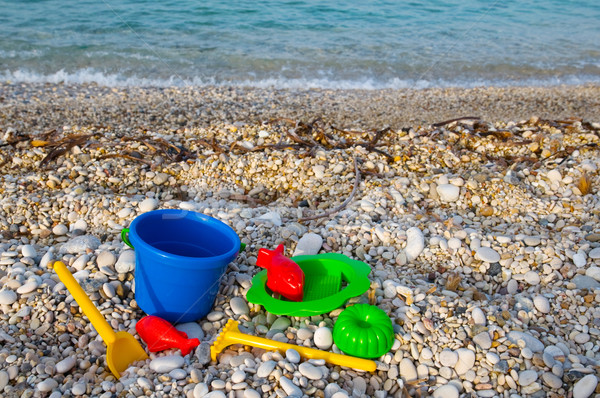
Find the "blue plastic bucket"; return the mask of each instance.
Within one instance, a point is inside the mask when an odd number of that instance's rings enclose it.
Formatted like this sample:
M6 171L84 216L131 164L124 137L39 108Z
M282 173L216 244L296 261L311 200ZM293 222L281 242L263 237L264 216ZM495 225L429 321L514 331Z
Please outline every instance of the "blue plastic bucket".
M240 239L232 228L218 220L200 213L175 209L164 209L144 213L134 219L128 229L123 229L122 236L124 241L135 249L136 264L135 273L135 298L139 307L147 314L158 316L172 323L194 321L202 318L210 312L219 289L220 281L228 265L237 255L240 250Z

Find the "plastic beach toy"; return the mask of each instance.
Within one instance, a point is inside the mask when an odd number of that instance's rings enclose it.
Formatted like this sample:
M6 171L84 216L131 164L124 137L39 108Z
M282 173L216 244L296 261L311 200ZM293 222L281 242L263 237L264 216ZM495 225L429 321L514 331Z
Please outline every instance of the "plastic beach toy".
M111 327L101 314L69 271L63 262L57 261L53 266L60 279L69 291L80 307L81 311L86 315L94 327L107 345L106 356L106 362L113 375L118 379L120 378L120 373L126 370L132 362L148 359L148 355L138 341L130 334L125 331L120 331L115 333Z
M219 289L221 279L229 263L234 260L241 248L240 240L233 229L219 220L197 212L174 209L162 209L141 214L132 221L129 228L122 231L122 238L127 244L135 248L136 265L135 270L135 299L139 306L146 314L158 316L172 323L194 321L202 318L210 312Z
M322 359L332 364L372 372L376 371L376 363L373 361L335 353L280 342L264 338L248 335L240 332L238 326L238 322L230 319L211 347L211 356L212 360L216 360L217 356L223 349L232 344L243 344L272 351L276 350L282 353L291 348L296 350L303 358L310 359Z
M262 247L259 251L256 263L259 266L267 269L267 286L272 292L277 293L292 301L302 301L305 278L303 271L296 263L284 255L284 245L280 243L275 250L269 250Z
M291 259L298 264L305 274L304 295L302 302L295 302L275 297L272 291L268 288L267 281L268 277L266 269L254 276L251 287L247 293L247 301L261 305L269 312L276 315L309 316L323 314L339 307L352 297L359 296L369 289L370 283L368 276L371 268L365 263L351 259L344 255L336 253L324 253L326 254L296 256Z
M189 354L191 350L201 344L197 338L189 339L186 333L175 329L170 323L159 317L150 315L144 317L136 323L135 327L140 337L147 345L150 352L156 352L172 348L176 348L180 349L183 356Z
M382 356L390 350L394 340L394 334L392 322L384 311L375 306L367 304L357 304L347 308L341 312L334 326L333 333L333 339L338 348L345 353L359 357L366 358L376 358Z

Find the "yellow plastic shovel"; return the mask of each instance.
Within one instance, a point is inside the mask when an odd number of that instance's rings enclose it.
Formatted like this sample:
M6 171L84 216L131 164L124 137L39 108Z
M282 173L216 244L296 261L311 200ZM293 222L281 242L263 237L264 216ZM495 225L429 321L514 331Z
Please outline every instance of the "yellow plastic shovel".
M126 370L132 362L148 359L148 355L138 341L128 332L122 331L115 333L109 324L104 318L72 275L63 262L57 261L54 264L54 269L61 280L67 288L80 307L82 312L86 315L94 327L107 345L106 360L108 367L116 378L119 379L120 373Z

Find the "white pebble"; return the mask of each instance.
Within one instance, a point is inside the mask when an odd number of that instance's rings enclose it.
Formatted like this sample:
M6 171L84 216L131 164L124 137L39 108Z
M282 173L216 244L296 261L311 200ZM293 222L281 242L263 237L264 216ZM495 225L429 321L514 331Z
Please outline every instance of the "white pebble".
M17 299L17 295L14 291L6 289L1 291L0 292L0 304L5 305L10 305L14 303Z
M471 311L471 316L475 325L486 325L487 319L485 314L481 308L477 307L476 307Z
M323 242L323 238L319 235L315 233L307 233L301 237L299 241L293 254L293 256L304 255L316 255L320 250L322 246Z
M37 389L41 392L49 392L58 387L58 382L51 378L49 378L37 384Z
M35 258L37 257L37 253L35 247L32 245L25 245L21 247L21 252L23 256L24 257Z
M328 350L331 346L333 344L333 340L332 333L330 329L326 327L320 327L315 331L314 336L314 342L317 347L322 350Z
M529 284L535 286L539 284L541 279L540 278L539 274L535 271L531 270L531 271L526 272L524 276L524 280Z
M302 397L303 393L301 389L297 386L291 380L286 377L280 377L279 382L280 385L288 396L293 396Z
M237 315L247 314L249 313L249 309L248 305L244 299L240 297L236 296L237 297L233 297L230 301L230 306L232 311Z
M57 373L65 373L69 371L76 365L76 361L75 357L67 357L56 364L55 368Z
M542 313L549 313L550 311L550 305L549 301L546 297L541 295L538 295L534 297L533 301L536 308L536 309Z
M139 203L139 210L143 213L151 211L156 209L158 205L158 200L157 200L153 198L148 198Z
M205 397L208 392L209 392L209 389L206 383L202 382L200 382L194 387L193 394L194 398L200 398Z
M68 230L68 228L66 225L62 224L57 224L59 225L54 226L52 230L52 232L56 235L63 235L67 234Z
M261 396L256 390L249 388L244 391L244 398L261 398ZM196 398L195 396L194 398Z
M291 348L287 350L286 351L286 358L289 362L294 363L299 363L301 358L300 354L295 349Z
M300 364L298 369L302 375L312 380L318 380L322 378L323 376L321 369L312 365L312 364L308 362L304 362Z
M493 263L500 261L500 257L499 253L495 250L491 248L483 246L480 246L476 251L476 256L481 260L486 262Z
M448 384L441 386L434 391L433 394L433 398L458 398L459 396L459 392L457 388L452 384Z
M436 189L441 201L448 202L454 202L458 200L460 193L460 188L454 185L450 184L441 184L437 185Z
M521 386L527 386L531 384L537 380L537 372L534 370L524 370L520 372L519 371L518 384Z
M467 348L460 348L456 350L459 358L454 368L458 375L462 375L466 373L473 368L476 359L475 352Z
M574 264L577 268L581 268L585 266L587 262L586 256L584 252L583 252L580 251L575 254L574 254L572 259Z
M30 280L26 283L18 288L17 291L18 294L26 294L31 292L37 289L38 285L38 283L36 280L32 279L33 280Z
M181 323L174 326L176 329L187 334L188 339L196 338L200 340L204 339L204 332L199 324L195 322L189 322L185 323Z
M261 378L265 378L269 376L274 369L277 363L276 362L272 360L267 360L269 361L264 362L259 366L257 370L256 375Z
M152 360L149 365L151 369L157 373L167 373L174 369L182 367L184 363L184 358L180 356L176 355L170 355L168 356L158 357Z
M444 366L450 367L454 367L458 360L458 354L455 352L449 349L445 349L440 352L440 363Z
M588 398L595 390L598 383L597 377L593 374L588 374L576 383L573 388L573 398Z
M423 251L425 246L424 241L424 236L422 231L417 227L410 227L406 232L407 237L406 246L404 250L406 257L407 261L412 261L418 257Z
M132 272L135 268L135 250L125 250L120 254L115 266L115 270L119 273L125 273Z
M78 382L74 384L73 385L71 389L72 394L76 396L80 396L86 393L87 387L86 383L84 382Z
M586 276L590 277L596 280L596 281L600 281L600 267L594 266L590 266L586 271Z
M246 373L242 370L236 370L231 376L231 381L234 383L240 383L244 381L246 377Z

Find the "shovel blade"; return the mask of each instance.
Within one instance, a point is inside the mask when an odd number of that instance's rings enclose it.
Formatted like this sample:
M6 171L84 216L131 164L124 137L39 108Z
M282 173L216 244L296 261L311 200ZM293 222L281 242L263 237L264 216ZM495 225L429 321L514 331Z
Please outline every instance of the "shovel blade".
M116 332L116 337L115 341L107 345L107 351L106 360L109 368L115 377L118 379L120 378L120 373L124 371L134 362L147 359L148 357L144 349L138 341L130 334L124 331Z

